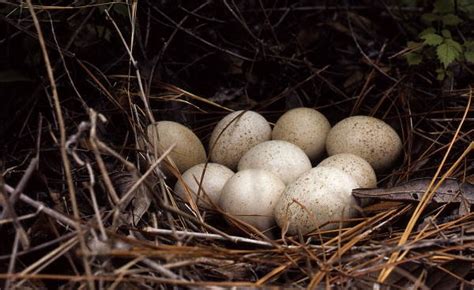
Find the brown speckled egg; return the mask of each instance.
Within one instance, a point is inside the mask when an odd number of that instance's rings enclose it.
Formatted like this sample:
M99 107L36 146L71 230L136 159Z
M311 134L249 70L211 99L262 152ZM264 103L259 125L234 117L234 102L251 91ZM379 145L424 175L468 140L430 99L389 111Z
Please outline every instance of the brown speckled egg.
M299 232L306 234L317 229L335 229L341 226L338 221L354 217L357 212L355 209L356 201L352 195L352 189L357 188L358 185L355 179L340 169L332 167L315 167L301 176L294 182L289 184L281 196L275 208L274 214L276 222L282 229L286 229L288 234L296 234ZM334 220L337 223L326 223Z
M331 128L331 125L324 115L312 108L297 108L288 111L281 116L276 123L272 133L272 140L284 140L299 146L308 156L312 160L319 158L325 152L325 144L327 135Z
M252 111L236 111L224 117L215 127L211 135L209 144L210 156L211 161L217 163L224 165L231 169L236 169L239 161L244 154L252 147L271 138L271 127L264 117L257 113Z
M265 170L275 174L286 184L287 184L293 181L305 172L311 169L311 163L307 155L297 146L289 142L278 140L271 140L258 144L245 153L238 165L238 171L252 168Z
M238 172L228 180L223 189L219 200L219 204L223 211L245 222L254 226L263 232L274 226L275 223L273 215L273 211L278 200L286 185L275 175L264 170L258 169L249 169Z
M176 143L175 147L168 156L169 156L181 173L195 165L206 161L206 154L204 146L199 139L190 129L179 123L171 121L161 121L151 124L147 128L147 135L149 140L153 147L152 149L157 156L158 157L161 153L169 148L172 144Z
M207 208L212 208L214 204L217 204L223 187L230 177L234 176L234 172L225 166L215 163L209 163L207 164L199 164L192 167L182 174L182 179L175 184L174 190L182 199L186 201L191 198L200 206ZM199 186L202 179L201 188Z
M342 120L331 129L326 140L326 149L329 156L341 153L351 153L363 158L371 164L375 171L382 171L392 166L402 151L402 143L400 138L394 129L381 120L373 117L365 116L354 116Z
M377 184L377 179L374 170L368 162L364 159L356 155L348 153L341 153L329 157L320 162L317 167L325 166L338 168L342 170L353 177L357 182L360 188L376 188Z

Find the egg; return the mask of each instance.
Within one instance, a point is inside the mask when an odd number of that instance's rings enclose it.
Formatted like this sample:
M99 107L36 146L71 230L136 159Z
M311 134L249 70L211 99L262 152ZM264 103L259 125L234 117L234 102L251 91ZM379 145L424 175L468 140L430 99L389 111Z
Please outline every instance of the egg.
M285 188L285 184L276 175L261 169L249 169L238 172L229 179L222 190L219 202L221 209L228 214L249 224L254 226L261 231L266 231L275 225L273 214L274 208L280 196Z
M252 147L271 138L271 127L264 117L257 113L252 111L236 111L226 116L217 124L212 133L209 141L210 161L224 165L233 170L237 168L238 163L242 156Z
M287 234L296 234L299 232L306 234L317 229L337 229L340 225L338 222L325 224L330 221L339 221L350 218L355 216L357 203L352 194L352 189L359 187L355 179L340 169L332 167L315 167L301 176L295 181L287 186L280 198L275 208L274 214L276 222L281 228L287 230Z
M331 125L325 116L316 110L311 108L295 108L284 113L277 121L272 132L272 140L283 140L294 144L301 148L312 161L322 156L325 150L325 144L327 135L331 128Z
M197 164L206 162L206 152L203 145L199 139L190 129L179 123L171 121L161 121L151 124L147 128L147 136L149 141L156 156L158 156L164 151L169 148L172 144L177 143L168 156L178 169L182 172Z
M213 208L213 205L217 204L223 187L230 177L234 176L234 172L228 168L222 165L214 163L208 163L207 165L203 163L193 166L182 174L182 178L175 184L174 192L179 195L185 202L191 198L198 204L196 205L206 208Z
M341 153L351 153L361 157L370 163L376 172L379 172L387 169L393 165L400 154L402 150L402 142L396 131L387 124L381 120L373 117L365 116L354 116L342 120L331 129L327 137L326 144L326 150L329 155L333 155Z
M348 153L341 153L329 157L320 162L317 167L325 166L338 168L342 170L346 173L352 176L357 182L360 188L373 188L377 187L377 178L374 170L368 162L364 159L356 155Z
M304 151L297 146L289 142L278 140L272 140L263 142L255 146L245 153L238 164L238 170L252 169L262 169L273 173L279 177L285 184L287 184L293 181L305 172L311 169L311 163Z

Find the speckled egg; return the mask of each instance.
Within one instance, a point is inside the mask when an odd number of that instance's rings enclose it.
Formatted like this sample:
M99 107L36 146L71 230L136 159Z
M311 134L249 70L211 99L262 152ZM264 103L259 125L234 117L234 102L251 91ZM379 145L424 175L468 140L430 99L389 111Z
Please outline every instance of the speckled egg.
M331 129L327 137L326 144L326 150L329 155L333 155L341 153L351 153L363 158L371 164L375 171L382 171L387 169L392 166L402 151L402 143L400 138L394 129L381 120L373 117L365 116L354 116L342 120Z
M191 197L197 205L206 208L213 208L213 205L217 204L223 187L230 177L234 176L234 172L225 166L215 163L209 163L207 164L199 164L192 167L182 174L182 178L175 184L174 190L183 200L188 201Z
M304 151L294 144L285 141L277 140L271 140L258 144L245 153L238 165L238 171L252 168L257 169L263 169L275 174L286 184L287 184L293 181L305 172L311 169L311 163Z
M237 168L238 163L242 156L252 147L271 138L271 127L264 117L257 113L252 111L236 111L224 117L215 127L211 135L209 144L210 156L211 161L217 163L224 165L233 170Z
M281 194L285 188L285 184L275 175L262 169L249 169L238 172L229 179L222 190L219 202L221 209L234 217L254 226L261 231L266 231L275 225L273 214L275 206Z
M272 133L272 140L283 140L294 144L301 148L308 156L312 160L319 158L325 152L325 144L327 135L331 128L331 125L325 116L316 110L311 108L297 108L288 111L281 116L276 123Z
M306 234L317 229L335 229L341 226L339 221L354 217L357 212L355 209L357 202L351 193L353 189L359 187L355 179L340 169L332 167L315 167L301 176L294 182L289 184L281 196L275 208L274 214L277 224L289 234L296 234L299 232ZM333 221L336 223L327 223Z
M357 182L360 188L375 188L377 185L377 178L374 170L368 162L364 159L356 155L348 153L341 153L329 157L320 162L317 167L325 166L338 168L342 170L353 177Z
M147 135L155 155L158 156L164 151L168 149L172 144L177 143L168 156L178 169L182 172L197 164L206 162L206 154L204 146L199 139L190 129L179 123L171 121L161 121L151 124L147 128Z

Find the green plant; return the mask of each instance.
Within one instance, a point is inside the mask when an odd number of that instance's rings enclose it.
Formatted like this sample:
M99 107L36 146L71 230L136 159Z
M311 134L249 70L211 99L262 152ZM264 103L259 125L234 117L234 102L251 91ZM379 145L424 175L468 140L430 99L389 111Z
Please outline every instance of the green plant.
M421 19L428 27L418 34L418 41L409 41L407 45L409 52L405 54L406 59L409 65L416 65L420 64L424 61L431 61L436 59L440 67L436 70L438 80L442 80L447 76L452 76L452 69L450 69L450 65L456 62L469 62L474 63L474 40L472 36L472 32L468 30L467 35L462 34L462 25L468 23L470 19L474 19L474 1L470 0L436 0L433 6L431 13L426 13L421 16Z

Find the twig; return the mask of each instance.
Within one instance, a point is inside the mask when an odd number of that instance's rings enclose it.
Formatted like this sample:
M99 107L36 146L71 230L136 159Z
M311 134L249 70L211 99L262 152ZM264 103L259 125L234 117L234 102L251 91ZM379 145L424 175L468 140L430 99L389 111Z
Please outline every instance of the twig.
M77 203L76 194L72 177L71 168L66 149L66 133L65 124L62 113L61 105L58 94L57 88L53 71L46 46L42 30L32 4L30 0L26 0L30 14L31 14L34 24L38 34L38 39L43 55L49 81L50 82L55 111L59 126L60 136L60 151L66 177L68 190L69 191L74 217L76 219L75 224L75 228L77 229L79 241L81 248L85 253L86 249L86 243L79 224L80 216L79 208ZM86 274L89 278L92 277L91 269L86 257L83 255L82 260ZM95 289L94 283L89 279L88 284L90 289Z
M463 118L459 124L457 129L441 162L426 191L423 195L422 199L418 205L397 245L402 245L406 243L412 231L422 212L427 206L429 202L443 182L452 172L457 165L474 149L474 142L471 142L470 146L464 151L453 166L440 178L437 184L436 182L455 142L466 117L469 111L473 95L473 89L471 88L470 94L463 117ZM382 270L378 278L379 282L383 283L388 277L393 270L394 266L391 266ZM398 251L393 253L387 263L390 264L403 258L408 253L406 250L400 257L400 252Z
M255 240L253 239L230 235L224 236L217 234L207 233L193 232L176 230L174 231L166 229L159 229L151 227L146 227L141 230L149 234L172 235L178 235L188 237L200 238L218 240L230 241L234 243L243 243L256 245L260 246L271 247L273 248L275 245L271 243L264 241Z

